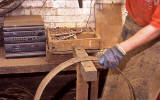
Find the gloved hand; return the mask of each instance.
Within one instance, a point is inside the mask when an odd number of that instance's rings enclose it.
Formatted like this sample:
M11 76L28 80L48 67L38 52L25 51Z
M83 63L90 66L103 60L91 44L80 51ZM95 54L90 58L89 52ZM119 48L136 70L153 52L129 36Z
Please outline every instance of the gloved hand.
M121 61L123 57L126 53L121 47L117 45L118 46L115 46L105 51L103 54L97 56L100 58L99 62L100 66L101 64L104 69L110 68L117 67L120 62Z

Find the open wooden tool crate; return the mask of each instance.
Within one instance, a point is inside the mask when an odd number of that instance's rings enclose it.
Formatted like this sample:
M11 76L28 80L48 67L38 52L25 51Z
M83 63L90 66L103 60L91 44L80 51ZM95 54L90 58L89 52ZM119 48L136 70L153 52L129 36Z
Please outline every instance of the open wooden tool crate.
M47 40L48 46L48 51L52 53L53 54L58 54L58 53L62 54L68 52L72 52L73 48L78 46L82 47L87 50L99 50L100 48L100 43L101 39L99 35L99 34L96 33L94 29L90 28L56 28L52 29L48 29L47 31L48 35L48 42Z

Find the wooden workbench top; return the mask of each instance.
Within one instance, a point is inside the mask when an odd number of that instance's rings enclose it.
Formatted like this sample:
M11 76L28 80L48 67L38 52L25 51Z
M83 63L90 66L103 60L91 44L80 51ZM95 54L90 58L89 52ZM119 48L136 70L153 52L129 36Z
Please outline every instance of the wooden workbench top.
M1 46L0 51L0 74L4 74L19 73L25 73L40 72L45 72L50 70L54 67L58 65L58 61L57 63L53 62L55 63L48 63L46 59L46 57L40 57L24 58L20 58L6 59L5 57L5 53L3 48Z
M65 55L59 54L55 54L52 59L53 60L52 63L47 62L47 58L45 57L39 57L23 58L18 58L6 59L5 57L5 53L3 48L0 48L0 74L9 74L24 73L28 73L43 72L47 72L49 71L61 63L70 59L71 57L72 59L72 54L63 54ZM70 67L64 70L64 71L75 70L74 66ZM99 67L98 65L97 67Z

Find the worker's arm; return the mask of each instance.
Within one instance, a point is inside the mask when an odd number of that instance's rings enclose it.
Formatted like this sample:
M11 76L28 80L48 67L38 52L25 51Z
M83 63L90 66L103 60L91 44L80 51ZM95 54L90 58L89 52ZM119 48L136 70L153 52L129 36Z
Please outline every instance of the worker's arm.
M118 45L111 48L106 51L103 55L99 56L100 59L99 62L105 69L113 67L116 67L120 62L125 54L130 51L137 48L138 47L143 45L144 44L145 44L154 39L160 35L160 29L156 28L151 25L149 25L143 28L139 31L133 36L127 40L125 41L124 41Z
M149 25L145 27L139 31L133 36L127 40L119 44L119 46L115 46L106 51L103 55L100 56L100 58L99 63L105 68L116 67L118 65L125 54L130 51L137 48L138 47L143 45L144 44L145 44L154 39L160 35L160 3L158 3L158 4L155 11L154 10L154 14L153 14Z
M160 35L160 29L156 28L151 25L149 25L143 28L139 31L133 36L127 40L121 43L120 42L120 46L125 50L123 51L128 52L144 44L149 42L150 41L154 39Z

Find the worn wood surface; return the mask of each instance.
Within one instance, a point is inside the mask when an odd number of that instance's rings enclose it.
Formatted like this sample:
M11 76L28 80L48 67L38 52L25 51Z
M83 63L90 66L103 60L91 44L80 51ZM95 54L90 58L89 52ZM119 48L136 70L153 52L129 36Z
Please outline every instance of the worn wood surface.
M63 62L67 59L70 59L67 57L63 56L63 60L62 58L60 59L53 59L55 60L51 63L48 63L46 59L46 57L37 57L27 58L23 58L7 59L5 57L5 53L3 48L0 48L0 74L5 74L20 73L26 73L41 72L47 72L51 70L53 68L59 64Z
M92 81L90 85L91 85L90 94L90 100L98 100L98 96L99 84L99 72L97 72L97 80L96 81Z
M43 26L43 24L44 24L42 19L41 16L37 15L33 15L35 16L11 16L5 17L4 22L4 27L13 27L17 26L15 27L22 26L28 26L39 25Z
M86 61L84 62L79 63L81 64L77 64L77 70L76 68L77 74L77 85L76 90L77 88L76 95L77 93L76 97L76 100L97 100L98 98L98 81L99 83L98 79L99 77L97 73L98 73L98 72L95 66L92 61ZM75 56L78 57L87 57L88 55L85 50L81 47L76 47L75 50ZM89 81L90 83L89 85L88 83ZM89 87L90 84L90 88Z
M107 48L112 46L116 44L119 40L122 27L121 6L120 4L96 4L95 14L96 22L96 33L100 34L102 42L102 48Z
M73 50L63 51L54 51L54 53L52 49L51 52L49 49L49 56L50 54L55 55L64 55L73 54L74 51ZM96 50L91 49L87 49L86 52L89 53L96 53L100 51L100 49L94 49ZM48 55L48 54L47 53L47 55ZM51 57L51 56L50 55L50 57ZM47 59L48 59L48 58L47 57Z
M67 60L73 57L71 56L73 55L66 54L68 55L55 55L51 57L53 58L50 58L50 62L49 63L46 57L40 57L24 58L20 58L6 59L5 57L5 53L3 48L0 48L0 74L5 74L22 73L26 73L43 72L47 72L49 71L61 63L62 63ZM76 68L73 67L65 69L65 71L72 70L76 70L74 69ZM101 68L102 67L96 66L97 68Z
M73 47L80 46L84 48L85 49L97 50L100 49L101 40L100 35L95 33L96 32L82 32L79 36L78 34L77 39L61 40L53 40L51 35L51 31L49 30L47 30L48 34L48 43L49 51L54 53L55 52L59 52L72 51L73 49Z
M87 82L85 81L84 80L81 73L80 68L81 65L79 64L77 64L76 69L77 75L76 88L76 100L88 100L88 92L89 86Z
M68 60L68 59L73 57L73 54L72 53L62 54L52 54L52 52L50 52L48 46L46 46L46 61L49 63L57 63L57 60L59 64L67 60ZM61 59L61 61L58 61L58 59Z
M92 61L87 61L79 63L81 64L80 69L80 71L83 77L84 81L88 82L89 81L96 81L97 79L97 70L95 66ZM85 50L81 47L76 47L75 50L75 56L78 57L87 57L88 55Z

